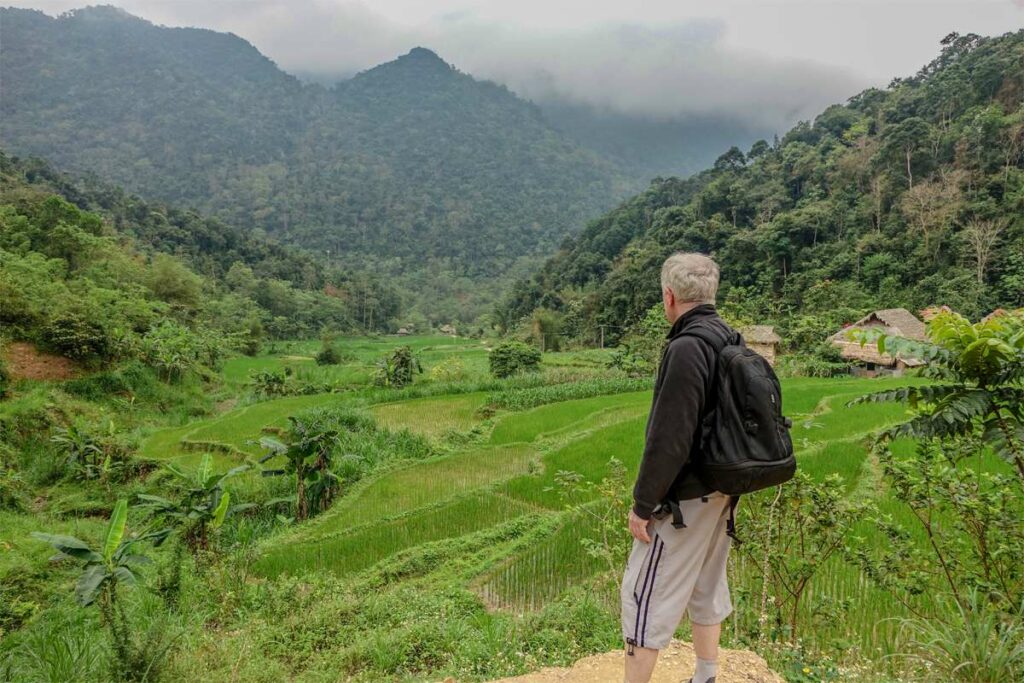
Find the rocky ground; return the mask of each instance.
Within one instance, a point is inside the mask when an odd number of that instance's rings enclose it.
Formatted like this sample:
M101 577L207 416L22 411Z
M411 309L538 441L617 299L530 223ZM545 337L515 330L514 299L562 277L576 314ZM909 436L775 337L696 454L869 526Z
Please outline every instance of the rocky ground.
M552 667L519 677L502 679L492 683L620 683L623 679L623 652L616 651L583 658L570 667ZM783 678L771 671L761 657L749 651L721 650L720 667L716 683L783 683ZM688 643L674 641L662 652L651 683L686 683L692 673L694 665L694 651Z

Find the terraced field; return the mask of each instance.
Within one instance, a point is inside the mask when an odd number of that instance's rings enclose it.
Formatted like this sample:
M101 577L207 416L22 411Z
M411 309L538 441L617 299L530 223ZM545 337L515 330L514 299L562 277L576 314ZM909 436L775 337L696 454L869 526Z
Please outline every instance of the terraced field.
M367 483L320 518L285 539L279 539L258 564L268 574L326 571L344 574L360 571L390 555L422 544L469 533L515 517L540 512L560 519L552 535L520 555L512 556L473 582L490 604L527 610L599 568L580 548L581 527L564 518L564 502L555 487L555 474L561 470L574 470L593 482L604 476L610 457L619 458L633 476L641 450L649 393L639 392L556 403L498 417L488 439L442 457L391 472ZM869 432L900 418L900 410L887 405L844 406L849 397L906 380L802 380L785 382L786 411L795 418L794 435L803 468L816 478L839 473L851 492L866 469L863 439ZM483 397L467 395L426 399L382 405L374 409L388 424L438 434L438 424L472 426L474 405Z
M488 398L482 393L434 397L373 405L370 410L377 420L390 429L409 428L443 444L446 435L474 429L475 437L432 458L403 465L360 482L330 510L310 522L280 534L265 545L255 570L268 576L326 573L353 577L378 575L413 551L460 538L480 538L516 521L536 530L528 543L502 541L490 549L492 560L459 576L489 607L519 611L532 610L603 569L597 560L586 553L579 540L594 532L583 520L571 518L556 484L557 472L571 469L592 482L602 479L613 456L624 463L629 477L636 475L650 393L634 392L552 403L521 412L505 412L485 421L477 411ZM794 420L793 436L801 469L816 480L835 474L842 476L848 496L875 496L884 510L888 503L879 481L877 464L868 457L865 440L869 433L903 418L902 408L884 403L846 407L849 399L869 391L909 383L908 379L856 380L797 379L784 381L784 409ZM308 407L346 399L337 394L280 399L239 409L215 419L153 435L143 450L150 457L190 462L209 444L226 463L253 451L252 442L266 425L282 426L288 415ZM809 606L850 601L848 617L867 627L851 629L844 623L823 624L816 638L839 638L851 632L864 634L860 647L871 648L874 626L881 617L900 613L890 598L870 586L857 570L837 560L814 582L807 600ZM751 567L736 566L732 572L740 584ZM866 525L857 531L869 536L875 531ZM441 565L420 572L441 571Z

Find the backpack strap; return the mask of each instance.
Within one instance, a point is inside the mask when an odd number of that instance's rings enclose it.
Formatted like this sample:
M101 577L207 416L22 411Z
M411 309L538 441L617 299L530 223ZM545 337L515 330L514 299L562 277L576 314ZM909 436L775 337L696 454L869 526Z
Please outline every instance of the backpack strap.
M736 545L740 545L742 542L738 537L736 533L735 512L739 502L740 496L738 495L730 496L729 511L729 516L727 522L727 534L733 541Z
M666 501L671 511L672 519L672 526L677 529L688 528L684 521L679 501L671 498Z
M694 325L682 332L680 336L692 336L702 340L713 348L717 356L733 340L728 337L723 330L714 330L711 325L699 325Z

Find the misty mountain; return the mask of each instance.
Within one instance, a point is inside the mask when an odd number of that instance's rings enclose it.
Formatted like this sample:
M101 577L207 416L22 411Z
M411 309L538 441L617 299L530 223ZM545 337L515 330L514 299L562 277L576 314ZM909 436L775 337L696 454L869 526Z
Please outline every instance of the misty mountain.
M330 88L302 82L284 72L247 42L235 36L206 30L159 27L110 6L77 10L56 18L32 10L0 9L0 68L3 72L0 143L14 154L42 156L69 172L91 172L150 198L194 206L228 223L328 252L333 262L373 267L395 275L430 270L433 280L498 277L516 261L552 249L562 238L636 187L636 182L605 158L556 131L537 107L498 85L473 79L422 47Z
M700 171L712 164L722 151L734 145L746 148L759 139L771 139L775 132L766 126L721 116L700 116L694 115L666 118L622 113L585 104L574 104L560 99L548 99L537 102L549 122L566 136L614 161L632 175L648 180L660 176L687 176Z
M944 40L941 53L911 78L895 79L887 90L870 89L823 111L811 122L800 123L775 142L757 141L747 149L729 148L707 170L686 179L661 179L586 227L531 276L518 281L501 313L508 328L537 315L559 322L562 335L590 341L604 325L612 342L660 303L659 272L664 259L677 250L712 253L723 269L719 303L736 321L776 324L785 339L802 350L814 347L834 331L872 309L945 305L977 318L999 307L1024 307L1024 62L1024 29L996 37L952 34Z

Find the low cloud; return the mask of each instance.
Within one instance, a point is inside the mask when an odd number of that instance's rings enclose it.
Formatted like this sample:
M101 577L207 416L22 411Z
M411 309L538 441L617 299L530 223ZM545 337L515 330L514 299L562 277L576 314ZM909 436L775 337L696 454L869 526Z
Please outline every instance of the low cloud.
M658 26L615 24L577 29L546 30L502 25L465 11L451 12L417 24L401 24L360 3L328 0L122 0L121 7L153 22L173 26L196 26L234 33L248 40L291 73L324 80L342 78L392 59L417 45L429 47L463 71L505 84L517 93L539 102L555 99L605 108L615 112L666 120L722 115L762 128L781 130L800 118L808 118L828 104L845 100L866 85L864 79L840 68L790 59L777 59L726 45L724 21L695 19ZM79 4L61 0L38 0L31 4L54 14Z

